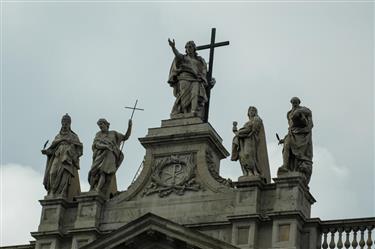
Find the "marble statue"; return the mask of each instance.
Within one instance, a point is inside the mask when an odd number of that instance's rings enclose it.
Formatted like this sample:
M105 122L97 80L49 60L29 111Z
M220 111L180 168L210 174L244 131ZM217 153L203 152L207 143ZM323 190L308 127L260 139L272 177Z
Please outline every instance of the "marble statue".
M306 107L300 106L301 101L298 97L294 97L291 99L292 109L287 114L288 123L289 127L288 132L284 139L279 139L279 144L283 144L283 165L278 170L278 176L279 176L288 172L300 172L304 174L306 179L306 183L309 183L312 172L312 159L313 155L312 134L313 123L311 110Z
M78 171L79 167L79 158L82 154L83 146L78 137L71 129L71 117L67 114L62 117L61 124L62 125L60 131L56 136L51 145L46 149L42 149L42 154L47 155L47 160L43 183L45 188L50 196L61 196L65 198L71 199L80 193L80 188Z
M95 191L103 194L106 196L114 195L117 190L115 175L124 158L124 156L120 148L121 143L126 141L130 137L132 126L132 122L130 118L128 125L127 132L124 134L109 129L110 123L104 118L98 120L97 124L101 130L95 136L92 147L93 153L93 162L90 170L88 179L90 184L90 191Z
M244 175L238 180L244 180L249 179L253 176L263 178L266 182L270 182L270 174L268 158L264 128L262 120L258 115L256 107L250 106L248 109L248 115L249 121L245 123L243 127L238 130L237 127L237 121L233 122L233 131L235 135L233 139L232 148L231 161L239 161Z
M197 55L195 41L188 41L185 46L186 55L182 54L176 49L174 40L172 41L168 39L169 44L175 56L170 70L168 82L173 89L173 93L176 98L171 114L172 119L179 114L190 114L199 117L203 119L204 115L204 107L208 100L206 92L206 87L208 86L207 79L207 65L204 59Z

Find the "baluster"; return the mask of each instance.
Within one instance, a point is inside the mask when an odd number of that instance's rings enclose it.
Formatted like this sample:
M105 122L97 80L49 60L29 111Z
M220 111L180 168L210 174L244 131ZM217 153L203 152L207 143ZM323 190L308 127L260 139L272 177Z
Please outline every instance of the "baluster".
M332 249L334 249L336 246L334 237L337 230L336 228L332 228L330 229L331 235L331 239L329 244L329 248Z
M353 249L357 248L358 244L357 239L357 233L359 229L357 228L359 227L353 227L353 238L352 245Z
M373 244L371 236L372 231L373 227L374 226L369 226L367 227L368 231L368 238L366 243L368 248L366 249L371 249L372 244Z
M343 248L342 235L342 234L344 230L341 226L339 229L338 227L339 236L338 240L337 247L339 249Z
M351 228L350 227L346 227L345 229L346 235L346 240L344 244L345 248L348 249L350 246L351 245L349 239L349 235L351 231Z
M324 249L328 249L328 245L327 238L328 229L323 229L323 239L322 248Z
M360 226L360 228L359 228L361 233L360 238L360 240L359 245L361 249L364 249L364 247L366 244L364 238L364 233L366 229L366 227L364 226Z

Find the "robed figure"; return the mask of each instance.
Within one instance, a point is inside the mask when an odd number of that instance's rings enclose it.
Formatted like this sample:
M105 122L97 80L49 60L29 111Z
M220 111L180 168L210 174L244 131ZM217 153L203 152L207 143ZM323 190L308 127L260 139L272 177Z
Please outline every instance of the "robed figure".
M208 100L206 93L207 81L207 65L204 59L197 54L194 41L187 42L185 46L186 54L179 53L175 46L175 41L168 40L173 52L175 56L171 66L168 82L173 89L173 93L176 98L171 114L171 119L180 116L177 114L190 114L199 117L203 119L204 115L204 107Z
M306 183L309 183L312 172L312 166L313 162L312 159L313 155L312 134L313 123L312 118L312 113L310 109L300 105L301 101L298 97L294 97L291 99L292 109L287 113L288 125L289 125L288 132L284 139L279 140L279 144L283 144L283 165L278 170L278 175L281 175L287 172L300 172L304 174L306 179Z
M45 188L50 196L60 196L71 199L80 193L79 174L78 176L79 164L79 158L82 154L83 150L83 146L78 137L71 129L71 117L67 114L63 116L61 122L62 126L60 132L56 136L49 148L42 150L42 154L47 155L47 160L43 183Z
M253 176L259 177L269 184L270 180L270 173L268 157L264 127L262 120L258 115L256 107L250 106L248 110L248 115L249 121L245 123L243 127L238 130L237 127L237 122L233 122L233 131L235 135L233 139L231 160L235 161L239 160L243 172L243 176L238 179L241 180L249 180Z
M97 123L100 129L100 131L95 136L92 147L93 153L93 163L88 178L90 185L90 190L100 193L107 197L110 197L116 194L117 190L117 186L115 174L124 159L124 155L120 149L120 145L128 139L131 133L132 121L129 120L128 128L126 134L123 134L113 130L109 130L110 123L105 119L99 119Z

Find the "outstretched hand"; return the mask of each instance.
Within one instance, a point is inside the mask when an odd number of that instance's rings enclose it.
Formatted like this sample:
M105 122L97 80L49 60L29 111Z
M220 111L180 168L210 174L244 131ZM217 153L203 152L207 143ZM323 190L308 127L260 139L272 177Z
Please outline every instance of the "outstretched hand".
M174 48L175 46L175 42L174 38L172 42L168 37L168 42L171 47Z

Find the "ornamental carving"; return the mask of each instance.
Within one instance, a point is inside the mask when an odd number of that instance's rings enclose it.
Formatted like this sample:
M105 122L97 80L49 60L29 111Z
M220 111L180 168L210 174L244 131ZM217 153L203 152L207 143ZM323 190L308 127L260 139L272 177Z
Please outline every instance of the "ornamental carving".
M174 155L166 157L156 159L154 164L152 173L151 177L151 181L143 193L143 195L149 195L157 193L161 197L165 197L172 193L179 195L183 195L187 191L197 191L201 189L200 184L195 181L195 173L196 165L194 162L194 154L189 154L187 155Z
M224 185L229 187L233 187L233 183L231 179L226 179L220 176L218 172L215 167L215 163L213 159L212 151L210 150L206 150L206 160L208 167L208 169L212 177L218 182Z

